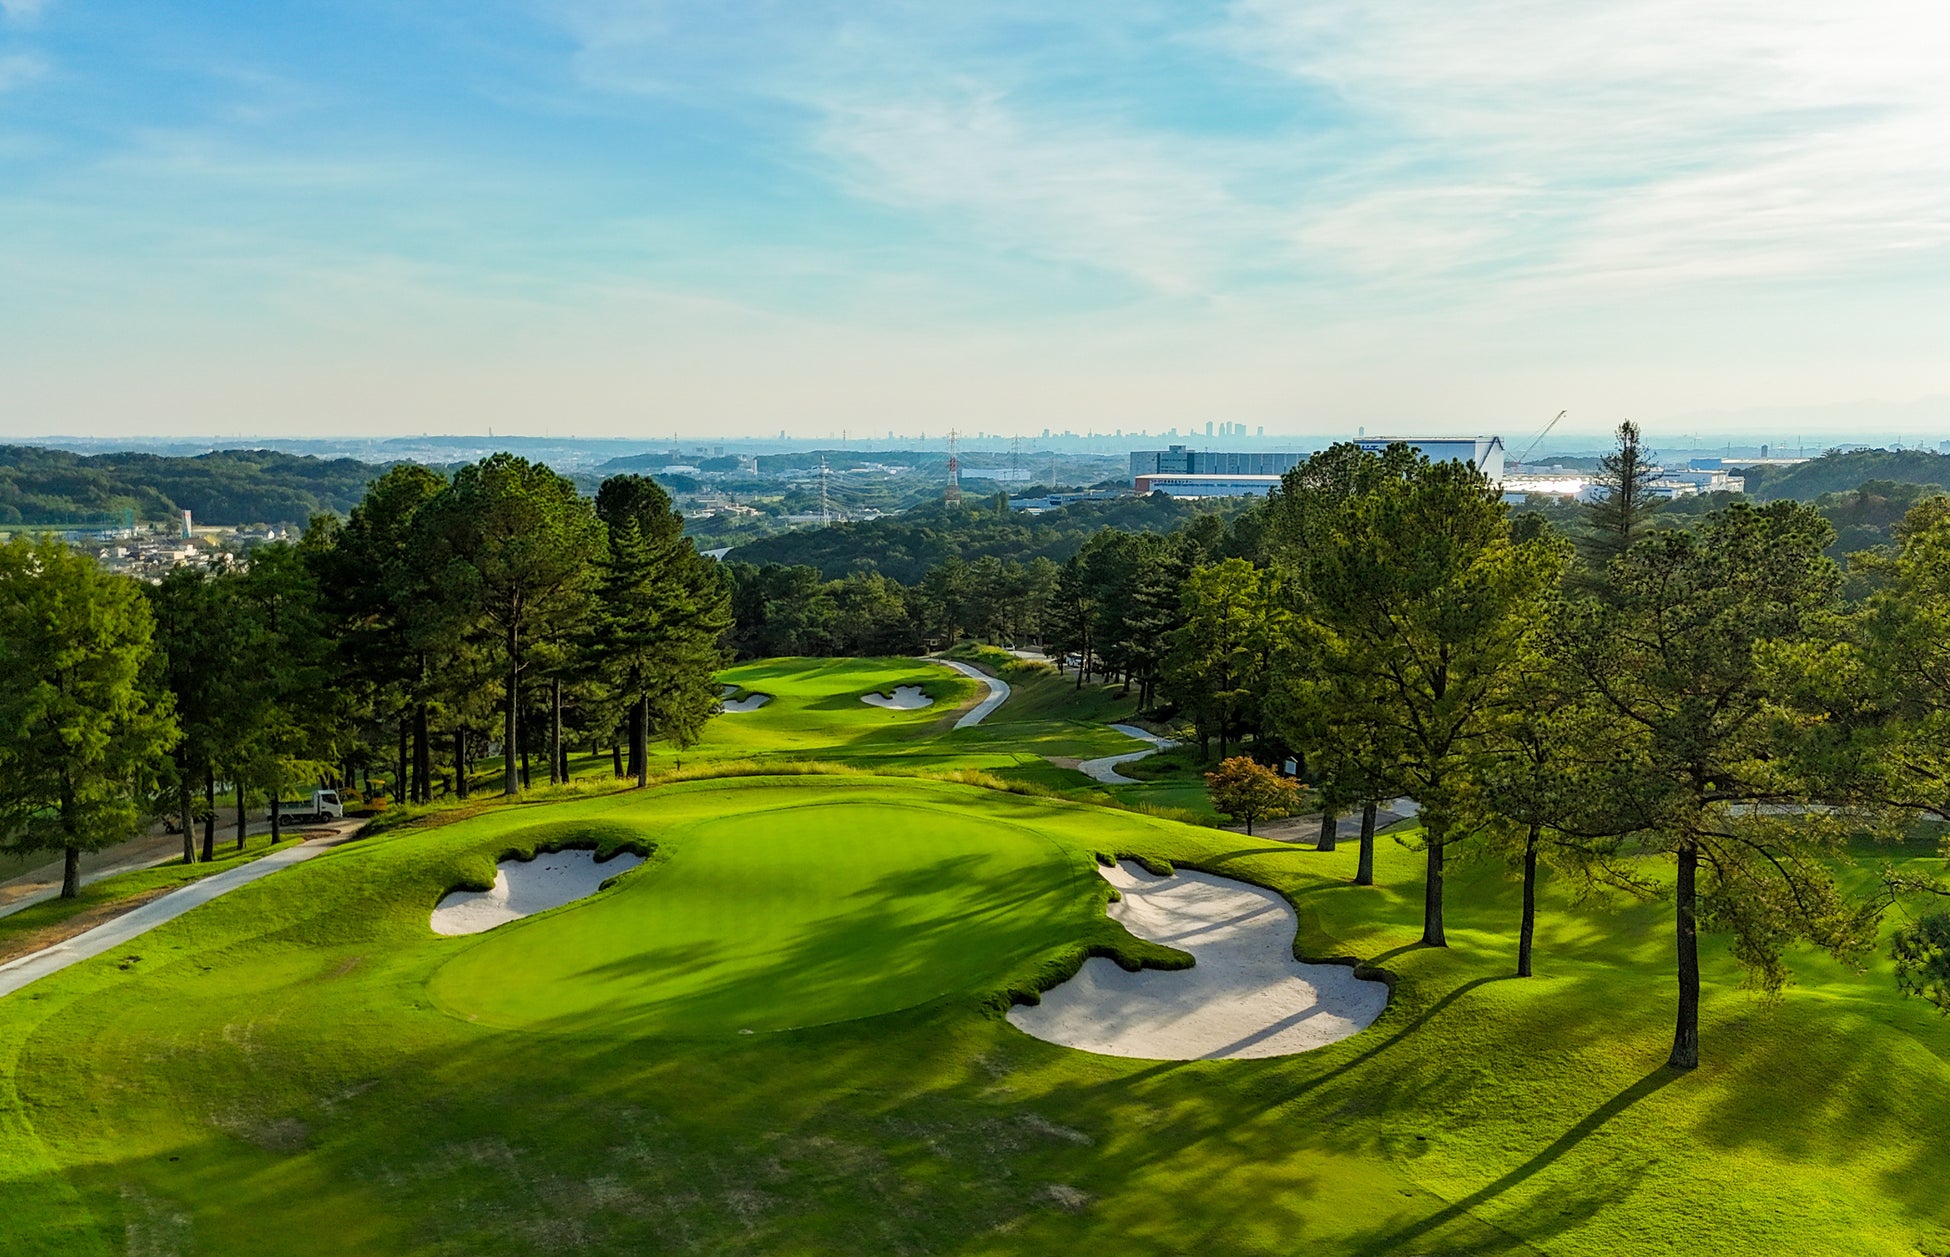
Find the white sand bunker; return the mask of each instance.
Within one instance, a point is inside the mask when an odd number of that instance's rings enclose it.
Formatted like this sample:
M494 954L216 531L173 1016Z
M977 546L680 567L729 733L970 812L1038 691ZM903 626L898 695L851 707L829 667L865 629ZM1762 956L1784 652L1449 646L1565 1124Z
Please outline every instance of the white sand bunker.
M456 891L443 896L431 914L431 928L435 934L454 936L479 933L517 919L592 896L606 881L642 863L642 856L623 852L599 864L594 853L585 849L540 854L533 861L505 860L498 864L493 888L486 892Z
M889 693L871 693L862 696L861 701L866 704L878 707L900 710L919 710L933 705L933 701L919 685L905 685L896 687Z
M1101 873L1123 894L1108 913L1134 934L1190 952L1197 962L1191 970L1127 972L1109 958L1091 958L1071 980L1043 993L1041 1004L1013 1007L1007 1020L1035 1038L1105 1055L1174 1060L1272 1057L1304 1052L1353 1035L1371 1024L1387 1005L1386 984L1356 977L1349 965L1300 963L1291 954L1298 921L1292 908L1274 891L1191 870L1159 878L1128 861Z
M749 713L756 710L771 700L771 695L759 693L751 693L740 699L722 698L720 705L722 712L729 714Z

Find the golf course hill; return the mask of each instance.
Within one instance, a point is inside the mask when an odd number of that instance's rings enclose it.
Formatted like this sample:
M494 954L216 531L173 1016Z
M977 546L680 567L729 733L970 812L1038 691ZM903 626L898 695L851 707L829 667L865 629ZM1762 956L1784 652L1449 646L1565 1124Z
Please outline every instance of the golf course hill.
M1422 861L1411 820L1377 843L1375 886L1351 885L1357 853L1218 828L1185 747L1145 761L1146 779L1094 780L1077 765L1142 750L1129 695L977 652L1008 693L977 722L961 724L992 689L931 659L769 659L725 670L726 694L768 701L709 721L696 745L653 748L643 789L578 748L569 785L407 812L0 999L0 1255L184 1254L1042 1254L1108 1248L1127 1254L1902 1254L1950 1252L1950 1150L1936 1121L1950 1102L1950 1021L1898 993L1886 958L1859 971L1818 954L1795 955L1796 984L1772 999L1746 992L1723 942L1703 948L1702 1067L1671 1071L1670 904L1578 898L1547 877L1540 885L1535 978L1512 978L1520 892L1500 861L1459 852L1450 867L1448 948L1421 947ZM1170 984L1227 961L1244 941L1261 992L1322 966L1366 1004L1330 1032L1290 1032L1306 1008L1268 1019L1277 1048L1243 1053ZM1079 998L1120 1046L1119 974L1162 998L1190 1060L1065 1046L1019 1029ZM1932 835L1892 856L1940 872ZM436 911L470 905L471 919L437 933Z

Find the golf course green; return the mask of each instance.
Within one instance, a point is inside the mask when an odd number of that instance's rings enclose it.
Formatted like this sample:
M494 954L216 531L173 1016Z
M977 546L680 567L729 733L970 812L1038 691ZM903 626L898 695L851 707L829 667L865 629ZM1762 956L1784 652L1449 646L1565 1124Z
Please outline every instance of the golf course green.
M1820 956L1796 955L1797 984L1773 1000L1745 992L1722 940L1706 943L1702 1068L1669 1071L1671 904L1581 903L1547 878L1541 892L1535 979L1512 978L1519 894L1501 864L1456 850L1447 949L1419 948L1421 855L1384 838L1374 888L1349 885L1356 857L1096 805L995 789L975 774L1100 744L1108 693L1031 680L978 729L948 729L973 683L918 661L778 661L737 669L726 682L777 696L757 712L715 718L686 767L719 775L547 802L490 805L365 837L266 878L0 1000L0 1253L55 1257L220 1254L983 1254L1021 1256L1108 1248L1130 1254L1917 1254L1949 1252L1950 1021L1897 993L1885 958L1859 972ZM1195 868L1277 889L1298 911L1300 955L1360 958L1391 976L1390 1004L1370 1029L1310 1053L1261 1060L1152 1061L1088 1055L1025 1036L1001 1015L1097 954L1171 967L1179 954L1133 938L1103 915L1110 890L1092 869L1113 854ZM450 889L491 885L497 860L570 845L650 854L596 895L474 936L436 936L428 915ZM937 707L905 713L861 705L858 694L901 684L940 686ZM1938 872L1933 838L1887 855ZM917 769L963 771L972 783L911 775Z
M454 1014L495 1026L628 1035L679 1035L787 1029L871 1016L963 991L977 993L997 988L1023 960L1089 930L1094 901L1076 854L1033 829L955 805L961 800L902 785L819 791L773 785L739 791L736 812L723 816L723 791L675 791L652 828L657 853L652 865L577 911L553 913L492 931L436 972L430 988L437 1003Z

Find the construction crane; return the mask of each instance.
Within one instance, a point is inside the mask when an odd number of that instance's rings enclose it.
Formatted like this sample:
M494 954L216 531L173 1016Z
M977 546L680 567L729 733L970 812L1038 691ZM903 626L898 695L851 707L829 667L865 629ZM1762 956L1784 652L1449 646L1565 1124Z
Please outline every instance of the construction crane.
M1515 471L1521 469L1537 445L1567 414L1568 410L1560 410L1527 446L1521 455L1512 462L1511 470Z

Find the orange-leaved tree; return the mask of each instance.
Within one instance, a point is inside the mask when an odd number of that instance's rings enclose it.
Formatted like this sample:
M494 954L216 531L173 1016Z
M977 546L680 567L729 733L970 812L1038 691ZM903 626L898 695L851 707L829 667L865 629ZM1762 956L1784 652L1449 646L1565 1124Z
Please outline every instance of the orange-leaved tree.
M1255 820L1288 816L1299 809L1302 793L1300 785L1247 756L1235 756L1223 760L1215 771L1204 774L1210 799L1214 809L1244 823L1249 836Z

